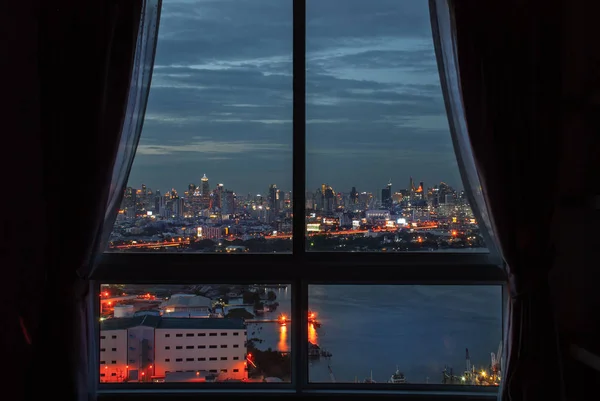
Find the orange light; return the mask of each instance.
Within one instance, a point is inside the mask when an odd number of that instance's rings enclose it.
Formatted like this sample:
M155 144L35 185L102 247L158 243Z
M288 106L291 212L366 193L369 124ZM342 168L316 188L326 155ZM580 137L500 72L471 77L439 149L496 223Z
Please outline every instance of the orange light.
M130 368L128 367L130 366L126 365L126 369Z
M246 356L249 358L253 357L252 356L252 354L250 353Z
M108 292L104 292L104 296L108 296Z
M105 369L108 369L107 365L106 367L105 365Z
M145 374L145 372L142 372L142 376L146 375Z
M154 367L151 365L148 367L151 369Z

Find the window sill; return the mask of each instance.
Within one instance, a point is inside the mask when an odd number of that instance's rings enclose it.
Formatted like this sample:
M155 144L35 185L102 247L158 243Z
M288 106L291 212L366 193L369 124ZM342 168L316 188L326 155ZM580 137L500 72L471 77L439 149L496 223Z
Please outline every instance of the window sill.
M407 390L400 391L396 390L329 389L305 390L298 392L292 389L288 390L276 389L159 389L140 389L102 390L98 391L98 401L137 400L182 400L197 399L200 395L204 401L230 399L236 399L240 400L276 398L280 400L291 400L295 401L321 399L359 400L392 399L433 401L437 400L450 401L466 400L479 401L492 401L498 397L496 388L468 388L463 390L445 389L426 390L423 385L420 390L411 391Z

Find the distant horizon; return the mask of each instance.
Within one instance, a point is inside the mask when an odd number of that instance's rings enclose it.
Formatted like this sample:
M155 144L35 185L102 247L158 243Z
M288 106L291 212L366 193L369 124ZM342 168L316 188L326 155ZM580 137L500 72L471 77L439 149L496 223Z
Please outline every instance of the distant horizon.
M225 190L230 190L239 195L245 196L249 194L255 195L268 196L268 189L270 184L265 186L265 190L262 192L257 192L253 191L245 192L237 191L233 188L228 187L225 183L211 180L209 174L206 175L209 180L210 189L213 190L217 185L222 183ZM127 187L137 190L141 189L142 185L146 185L146 187L154 192L159 189L162 195L174 189L180 196L186 192L190 183L183 188L183 190L173 187L164 190L145 183L141 183L138 185L131 185L128 182ZM381 190L385 188L387 183L376 190L363 190L355 185L354 186L359 193L365 192L367 193L371 193L376 196L381 194ZM463 191L465 188L458 188L451 185L444 181L440 181L431 185L424 182L425 188L431 188L444 182L457 192ZM322 183L329 185L334 189L336 193L350 193L352 189L352 186L344 190L339 190L336 186L329 183ZM408 190L408 179L406 187L398 187L392 183L392 193L396 193L400 190ZM306 187L306 192L314 193L321 186L318 185L313 188ZM274 183L281 192L292 192L292 189L282 188L276 183ZM193 183L197 188L201 187L199 183ZM415 185L419 184L420 180L414 180Z

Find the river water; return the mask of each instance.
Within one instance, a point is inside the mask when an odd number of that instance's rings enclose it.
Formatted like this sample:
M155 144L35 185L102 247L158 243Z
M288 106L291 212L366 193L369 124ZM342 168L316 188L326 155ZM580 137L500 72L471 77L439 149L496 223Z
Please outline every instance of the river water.
M491 359L490 352L496 353L502 338L502 306L501 287L495 286L330 285L310 285L309 290L309 307L317 314L317 318L322 324L321 328L309 327L309 340L333 354L329 361L325 358L311 362L309 369L310 382L331 382L330 367L336 382L361 382L372 374L374 381L386 382L398 367L410 383L441 383L442 371L445 365L453 367L456 375L465 369L465 348L469 349L472 364L479 368L488 368ZM248 338L257 337L264 341L256 345L263 350L269 348L290 351L290 328L271 323L248 325ZM274 289L280 305L277 311L264 317L273 318L284 312L289 316L291 311L291 288Z

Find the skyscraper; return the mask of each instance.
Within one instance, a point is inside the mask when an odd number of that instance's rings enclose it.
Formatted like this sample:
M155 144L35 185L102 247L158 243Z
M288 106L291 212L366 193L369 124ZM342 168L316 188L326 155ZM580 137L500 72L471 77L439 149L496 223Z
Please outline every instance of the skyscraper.
M358 202L358 197L359 195L355 187L352 187L352 189L350 193L350 204L357 204Z
M386 187L382 189L381 194L381 204L383 207L390 208L392 205L392 185L391 180L390 180Z
M205 173L201 179L201 195L204 196L208 197L210 193L210 190L209 181Z
M210 207L210 190L209 181L205 173L201 179L200 191L201 201L201 207L206 208Z
M280 208L280 194L279 190L276 185L277 184L272 184L269 188L269 204L270 210L271 210L276 213L279 212Z

